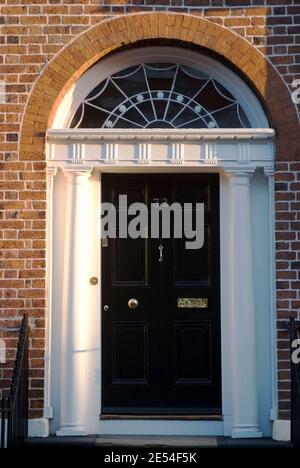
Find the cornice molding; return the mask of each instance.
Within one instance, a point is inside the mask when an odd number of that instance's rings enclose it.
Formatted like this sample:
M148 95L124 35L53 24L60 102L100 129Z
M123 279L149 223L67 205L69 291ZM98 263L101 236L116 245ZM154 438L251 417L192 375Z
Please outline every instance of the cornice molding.
M167 142L171 141L182 142L187 141L191 142L206 141L238 140L249 141L253 140L257 141L274 140L275 134L274 130L270 129L205 129L201 130L197 129L193 130L168 130L167 133L164 129L150 130L132 130L128 129L124 130L120 129L107 130L99 129L67 129L59 130L51 129L47 131L47 143L78 143L88 143L93 142L97 143L106 142L145 142L143 141Z
M81 168L92 166L97 170L106 167L129 167L145 165L152 167L207 167L212 169L236 167L240 173L246 170L254 170L258 167L268 167L268 171L274 166L274 131L270 129L237 129L173 130L166 131L161 129L149 130L102 130L85 129L67 130L49 130L47 134L47 162L49 166L56 165L66 171L73 167L73 172L80 172Z

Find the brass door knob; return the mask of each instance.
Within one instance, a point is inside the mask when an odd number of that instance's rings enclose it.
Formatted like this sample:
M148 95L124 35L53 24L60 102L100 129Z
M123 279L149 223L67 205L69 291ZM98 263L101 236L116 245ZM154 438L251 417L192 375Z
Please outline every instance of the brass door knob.
M128 300L128 307L131 309L136 309L138 307L139 303L137 299L133 298L132 298Z

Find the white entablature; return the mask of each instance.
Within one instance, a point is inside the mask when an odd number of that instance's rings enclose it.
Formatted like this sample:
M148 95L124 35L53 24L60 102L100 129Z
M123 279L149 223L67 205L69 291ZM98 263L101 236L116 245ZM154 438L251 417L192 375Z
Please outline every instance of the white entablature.
M87 165L100 170L111 165L123 167L131 167L148 164L152 166L171 167L178 164L190 167L205 167L209 166L227 169L252 169L272 166L274 161L274 129L239 129L171 130L166 131L162 129L150 130L116 130L86 129L62 130L50 129L47 134L47 160L49 165L55 165L63 167L74 164Z

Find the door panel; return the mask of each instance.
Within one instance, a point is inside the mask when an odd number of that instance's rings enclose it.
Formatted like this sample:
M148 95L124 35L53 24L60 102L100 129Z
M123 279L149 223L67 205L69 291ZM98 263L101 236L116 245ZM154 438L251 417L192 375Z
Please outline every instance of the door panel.
M180 323L175 323L175 347L176 365L175 369L176 375L175 384L185 383L201 383L204 381L211 382L211 343L211 329L209 323L202 323L196 322ZM193 365L197 361L197 366Z
M199 250L185 250L185 239L174 239L172 232L169 239L109 239L108 246L102 248L102 304L109 305L109 310L102 313L102 414L218 414L221 410L220 329L219 278L219 179L217 174L168 174L162 175L150 174L136 175L120 174L116 175L102 174L102 200L118 203L118 196L127 194L129 203L142 202L149 206L157 200L165 200L169 203L205 203L205 245ZM139 302L137 309L130 309L127 302L131 298L136 298ZM163 247L163 261L159 262L159 246ZM149 215L149 233L151 228Z
M112 327L113 337L112 345L113 361L113 384L127 383L131 384L135 383L148 383L148 336L147 323L136 322L126 323L119 323L115 322ZM125 355L127 359L123 359Z
M185 245L186 239L173 239L174 265L174 284L178 286L183 284L197 286L210 285L210 261L209 254L211 250L211 235L210 226L205 226L204 237L204 246L200 249L194 249L186 250Z
M147 263L148 244L147 239L124 239L116 238L112 244L111 272L112 276L112 286L122 286L132 284L146 285L147 283L148 272Z

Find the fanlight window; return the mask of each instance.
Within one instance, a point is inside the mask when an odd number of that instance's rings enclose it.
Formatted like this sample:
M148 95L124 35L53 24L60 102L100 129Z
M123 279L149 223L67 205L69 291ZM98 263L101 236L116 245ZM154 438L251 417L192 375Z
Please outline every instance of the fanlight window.
M178 64L160 63L148 63L128 68L109 77L103 81L87 95L75 113L71 123L71 128L131 128L136 129L159 128L174 129L185 128L250 128L250 123L243 108L236 98L215 79L193 68Z

